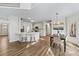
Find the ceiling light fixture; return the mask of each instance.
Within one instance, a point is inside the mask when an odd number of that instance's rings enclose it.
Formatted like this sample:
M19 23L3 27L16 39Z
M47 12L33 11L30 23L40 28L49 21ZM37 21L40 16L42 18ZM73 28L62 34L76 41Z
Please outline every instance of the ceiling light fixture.
M34 20L31 20L31 22L34 22Z
M31 17L28 17L28 19L31 19Z

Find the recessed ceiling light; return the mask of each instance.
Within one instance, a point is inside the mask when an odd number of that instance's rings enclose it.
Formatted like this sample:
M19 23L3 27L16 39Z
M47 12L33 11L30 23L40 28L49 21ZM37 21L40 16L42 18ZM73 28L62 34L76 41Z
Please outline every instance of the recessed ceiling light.
M31 17L28 17L28 19L31 19Z
M34 20L31 20L31 22L34 22Z

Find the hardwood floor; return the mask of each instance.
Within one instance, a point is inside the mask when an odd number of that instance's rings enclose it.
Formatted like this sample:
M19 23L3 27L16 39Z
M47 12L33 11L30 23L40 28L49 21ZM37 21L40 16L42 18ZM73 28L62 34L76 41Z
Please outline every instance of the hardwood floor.
M50 43L49 45L50 41L49 43L49 37L47 36L48 37L39 38L41 39L37 42L30 43L26 42L16 42L10 43L8 42L8 38L6 37L0 37L0 56L59 56L57 55L64 56L79 56L79 47L72 44L73 43L67 42L67 49L65 53L64 53L61 51L58 52L58 49L54 48L52 48L54 49L50 48ZM60 54L59 55L59 53L60 53Z
M74 45L73 43L67 42L67 50L66 48L67 52L66 50L65 56L79 56L79 46Z
M22 43L17 42L9 43L7 47L8 48L2 49L0 51L1 52L0 55L16 56L26 56L26 55L30 56L34 56L39 55L37 56L44 55L48 55L47 52L47 51L49 47L49 43L48 40L49 42L48 37L45 37L46 40L41 40L41 38L38 42L30 43L22 42L24 43L20 42ZM7 39L7 38L6 37L6 39Z

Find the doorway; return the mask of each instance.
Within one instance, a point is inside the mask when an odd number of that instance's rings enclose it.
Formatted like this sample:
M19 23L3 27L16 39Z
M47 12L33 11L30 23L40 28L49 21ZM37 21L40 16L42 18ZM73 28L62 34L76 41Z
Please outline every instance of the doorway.
M51 34L50 25L50 23L47 23L46 26L46 36Z
M0 23L0 49L4 49L7 48L9 40L8 37L8 24L6 23Z

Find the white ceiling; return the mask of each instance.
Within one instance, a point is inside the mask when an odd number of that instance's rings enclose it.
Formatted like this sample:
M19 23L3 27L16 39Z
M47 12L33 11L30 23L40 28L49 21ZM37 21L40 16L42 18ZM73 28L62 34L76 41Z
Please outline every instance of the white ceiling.
M29 10L22 9L8 8L0 8L0 14L1 18L3 15L4 17L15 16L21 17L27 19L30 17L31 19L37 21L50 20L54 18L55 18L56 14L57 11L59 13L59 17L65 17L70 15L74 13L79 11L79 4L77 3L32 3L31 5L31 9ZM17 3L16 5L18 5ZM13 6L13 5L12 4L12 6Z

